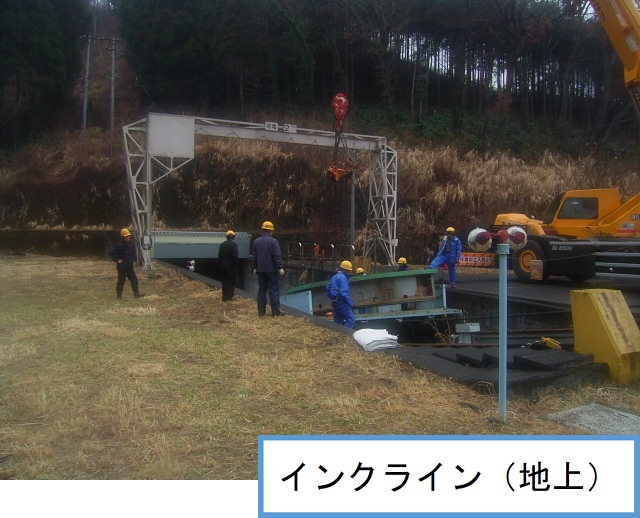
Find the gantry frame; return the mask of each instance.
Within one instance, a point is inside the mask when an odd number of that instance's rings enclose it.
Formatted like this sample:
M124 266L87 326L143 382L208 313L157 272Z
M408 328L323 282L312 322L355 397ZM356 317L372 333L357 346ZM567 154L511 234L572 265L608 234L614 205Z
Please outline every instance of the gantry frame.
M152 190L154 185L169 174L181 168L194 158L195 135L331 147L335 147L335 132L301 128L291 124L280 124L276 122L252 123L192 116L178 116L150 113L148 117L123 126L123 134L130 204L133 223L139 239L140 261L144 269L152 269L151 256L153 221ZM385 137L378 136L343 133L340 139L348 152L365 151L370 155L369 193L363 255L374 260L386 260L390 265L395 266L397 239L397 152L387 144ZM174 140L183 142L191 140L177 149L172 145ZM155 134L169 131L164 141ZM171 132L174 127L181 135L172 136Z

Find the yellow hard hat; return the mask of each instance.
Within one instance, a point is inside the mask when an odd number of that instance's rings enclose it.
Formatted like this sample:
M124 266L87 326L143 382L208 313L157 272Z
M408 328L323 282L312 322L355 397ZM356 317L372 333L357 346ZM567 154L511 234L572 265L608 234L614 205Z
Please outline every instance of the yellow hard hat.
M345 260L340 263L340 268L345 270L352 271L353 267L351 262L347 260Z
M404 257L400 257L398 260L398 264L407 264L407 259Z
M364 269L360 267L358 267L356 271L356 274L359 274L364 273Z
M120 236L122 237L131 236L131 233L128 228L123 228L120 232Z
M455 231L454 227L448 227L446 230L446 232L455 232Z
M273 223L269 221L264 221L261 228L264 230L274 231L275 229Z
M226 232L226 236L234 236L235 238L235 232L233 230L229 230Z

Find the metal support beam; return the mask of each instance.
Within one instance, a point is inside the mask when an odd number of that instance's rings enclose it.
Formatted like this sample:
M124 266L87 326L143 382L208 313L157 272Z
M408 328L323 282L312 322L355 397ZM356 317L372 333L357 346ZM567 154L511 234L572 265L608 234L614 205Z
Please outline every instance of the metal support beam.
M320 146L333 148L335 144L335 133L329 131L301 128L291 124L280 124L276 122L254 123L195 117L195 133L198 135L266 141L294 144ZM386 146L386 137L343 133L341 139L348 150L376 151Z

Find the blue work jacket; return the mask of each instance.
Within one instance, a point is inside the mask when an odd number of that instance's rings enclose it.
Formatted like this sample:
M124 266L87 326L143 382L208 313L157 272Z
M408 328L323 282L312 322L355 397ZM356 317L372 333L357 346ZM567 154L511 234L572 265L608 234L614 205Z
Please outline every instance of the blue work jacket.
M343 271L339 271L332 277L326 287L326 293L332 303L337 303L343 301L347 303L351 307L355 306L350 296L349 278Z

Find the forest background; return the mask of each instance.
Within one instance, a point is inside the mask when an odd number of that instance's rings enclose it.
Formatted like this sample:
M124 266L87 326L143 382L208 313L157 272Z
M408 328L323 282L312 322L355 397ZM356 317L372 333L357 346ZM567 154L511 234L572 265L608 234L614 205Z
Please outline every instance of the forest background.
M255 122L271 120L331 131L335 123L329 101L340 90L351 99L345 132L383 135L398 152L398 252L417 264L424 260L425 244L445 226L455 225L461 236L477 225L489 225L498 212L522 212L539 217L553 193L566 188L619 187L625 197L637 191L638 121L623 82L622 64L586 0L113 0L0 0L0 228L117 228L131 224L120 128L152 111ZM157 185L155 206L157 227L255 231L263 218L274 221L278 229L306 241L347 243L349 228L349 182L333 182L325 172L332 159L332 150L218 139L197 141L197 160ZM357 228L362 228L366 220L367 164L363 161L355 172L358 189Z

